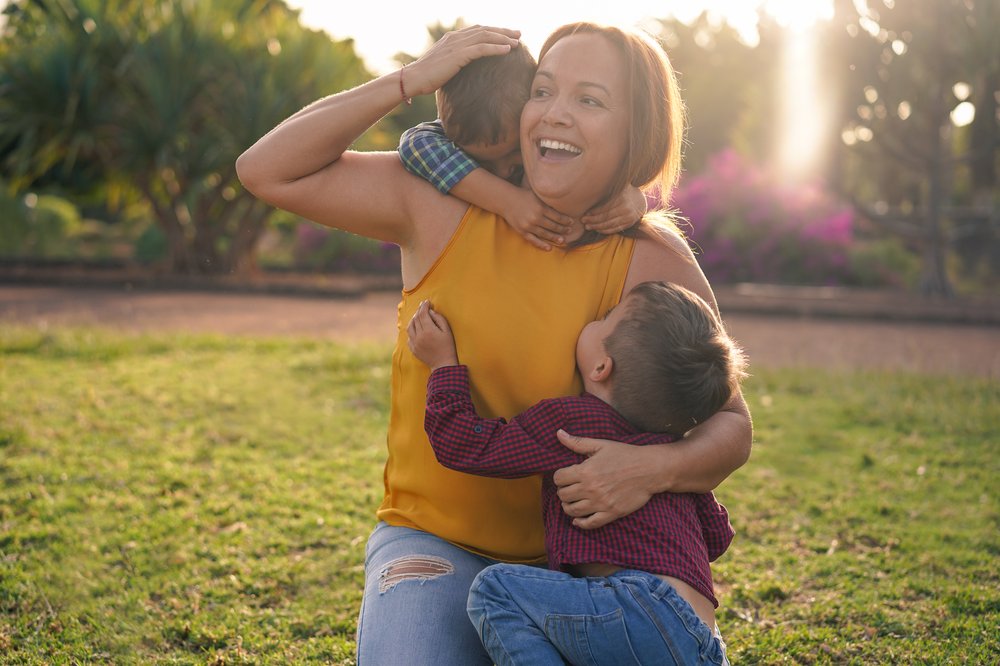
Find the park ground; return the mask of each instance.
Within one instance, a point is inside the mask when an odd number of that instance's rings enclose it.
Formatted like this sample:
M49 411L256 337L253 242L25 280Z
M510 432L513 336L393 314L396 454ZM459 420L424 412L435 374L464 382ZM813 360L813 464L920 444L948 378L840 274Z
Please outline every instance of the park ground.
M293 280L232 284L193 281L97 280L0 280L0 415L0 551L0 663L352 663L366 538L380 495L389 389L388 352L395 328L399 286L358 279ZM724 317L753 360L746 395L755 417L754 458L718 490L736 520L739 538L712 574L725 601L719 618L735 664L995 663L997 648L996 502L1000 328L996 308L985 302L932 302L896 294L754 286L717 290Z
M134 332L200 332L255 336L297 336L343 341L391 341L396 335L395 322L399 291L392 279L343 276L302 278L276 276L238 284L187 280L153 281L117 276L68 275L59 276L0 275L0 324L25 324L31 326L88 326ZM883 369L1000 379L1000 299L938 301L892 292L863 292L816 288L745 286L718 289L720 306L730 332L745 347L753 366L764 368L813 367L836 369Z

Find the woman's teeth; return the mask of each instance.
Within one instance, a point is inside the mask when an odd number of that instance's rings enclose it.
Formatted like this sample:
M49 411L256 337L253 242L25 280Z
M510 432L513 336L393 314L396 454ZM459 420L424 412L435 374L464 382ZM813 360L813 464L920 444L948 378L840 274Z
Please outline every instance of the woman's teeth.
M549 151L560 151L560 155L569 156L578 155L582 153L582 149L569 143L547 139L541 139L539 142L540 151L542 156L546 156Z

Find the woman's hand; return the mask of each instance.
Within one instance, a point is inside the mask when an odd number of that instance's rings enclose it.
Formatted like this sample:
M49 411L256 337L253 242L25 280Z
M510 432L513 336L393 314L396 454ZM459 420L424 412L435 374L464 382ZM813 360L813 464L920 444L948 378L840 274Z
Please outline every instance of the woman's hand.
M564 512L574 518L573 525L585 529L598 528L627 515L644 506L655 492L655 466L650 464L647 454L654 447L635 446L613 441L577 437L559 429L557 436L564 446L589 458L581 463L555 471L554 479Z
M400 73L400 82L408 97L434 93L466 65L477 58L507 54L518 42L520 31L501 28L479 26L478 25L447 33L417 60L404 68Z
M411 319L407 328L408 338L408 345L412 353L420 360L428 365L432 370L449 365L457 365L458 361L454 338L447 320L444 316L433 310L429 301L423 301Z
M647 211L647 205L646 198L642 191L635 187L629 186L616 198L608 203L590 210L581 218L586 229L608 235L620 232L630 228L640 221Z

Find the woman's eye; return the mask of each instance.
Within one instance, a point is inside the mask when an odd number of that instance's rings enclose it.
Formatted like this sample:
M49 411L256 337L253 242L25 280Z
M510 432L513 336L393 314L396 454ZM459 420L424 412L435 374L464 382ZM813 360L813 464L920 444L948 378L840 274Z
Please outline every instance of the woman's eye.
M532 92L532 97L544 97L548 95L548 91L544 89L540 88L536 89Z
M588 106L603 107L603 105L600 101L595 98L589 97L585 97L580 100L583 104Z

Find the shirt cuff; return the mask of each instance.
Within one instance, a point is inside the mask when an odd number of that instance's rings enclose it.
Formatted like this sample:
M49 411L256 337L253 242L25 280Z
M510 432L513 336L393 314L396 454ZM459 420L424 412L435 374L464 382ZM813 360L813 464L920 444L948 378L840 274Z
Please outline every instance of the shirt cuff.
M454 365L450 366L444 366L433 371L428 379L427 390L429 394L433 393L451 391L470 391L470 384L468 367L464 365Z

